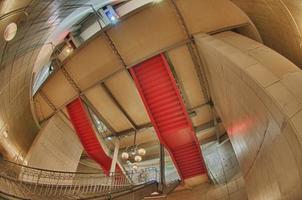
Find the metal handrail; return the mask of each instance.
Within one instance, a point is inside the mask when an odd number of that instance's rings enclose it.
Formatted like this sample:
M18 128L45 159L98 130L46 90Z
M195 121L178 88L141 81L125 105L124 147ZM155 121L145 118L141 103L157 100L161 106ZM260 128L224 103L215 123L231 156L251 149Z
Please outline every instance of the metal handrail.
M21 199L65 199L69 198L76 199L87 198L109 193L126 190L135 186L148 183L154 181L158 181L158 171L154 168L146 169L138 171L132 171L124 173L112 173L108 176L96 173L68 172L46 170L22 165L3 160L0 160L0 197L2 193L11 196L17 197Z
M174 191L177 186L180 186L178 185L182 182L178 179L176 180L174 180L164 185L162 193L163 195L167 195Z

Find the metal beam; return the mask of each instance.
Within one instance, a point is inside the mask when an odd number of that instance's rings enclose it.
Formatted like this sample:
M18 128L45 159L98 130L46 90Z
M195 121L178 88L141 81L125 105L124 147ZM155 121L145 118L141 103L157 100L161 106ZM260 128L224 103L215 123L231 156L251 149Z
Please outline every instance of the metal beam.
M173 6L175 10L177 16L179 20L179 22L181 26L188 38L189 39L193 41L192 43L188 43L187 46L191 55L192 59L194 63L195 67L203 93L206 99L207 100L211 99L210 98L208 86L207 81L205 77L205 72L202 66L203 66L201 60L196 51L197 48L196 47L191 34L180 11L175 0L171 0Z
M197 109L207 106L211 105L211 101L208 101L206 102L193 107L192 107L187 111L191 112Z
M42 98L50 108L54 111L56 111L57 110L55 106L50 100L45 93L41 90L39 93Z
M216 135L214 135L210 137L200 141L200 144L203 145L208 143L211 142L217 141L217 139ZM226 133L225 133L221 135L220 138L225 138L223 139L228 138L228 134Z
M210 129L215 128L213 119L212 121L210 121L199 126L195 127L196 134L198 134L203 131L209 130ZM141 142L140 146L146 149L147 148L151 146L159 145L159 141L156 139L148 142L142 143ZM126 150L126 146L125 148L121 148L120 151L122 151Z
M156 140L158 139L147 142L139 144L139 147L142 148L146 149L147 151L147 147L148 148L152 146L152 148L160 144L158 140ZM126 151L127 147L130 147L128 146L126 147L120 148L120 152Z
M191 57L194 64L196 73L201 87L203 93L206 100L206 101L210 101L209 87L208 86L207 80L205 76L205 71L203 68L204 65L203 64L199 56L194 43L190 43L186 45L189 51Z
M144 155L144 159L143 157L144 161L152 160L158 158L160 158L160 153L158 150L158 152L151 154L149 154L145 156Z
M111 174L114 174L116 170L116 167L118 160L119 147L120 143L119 140L116 140L115 142L114 153L112 159L110 171Z
M109 88L107 87L105 83L102 83L101 85L105 92L109 97L112 101L118 108L123 114L127 119L131 125L134 130L137 130L137 127L135 123L126 111L121 105L111 92Z
M219 131L218 122L216 114L216 112L213 106L212 105L211 110L213 118L214 125L217 139L217 142L220 143L220 136Z
M194 127L195 132L197 133L208 129L213 128L215 127L214 120L210 120L212 121L207 122L196 127ZM217 121L218 123L218 120Z
M160 151L156 152L154 151L150 153L146 152L148 153L144 156L143 160L145 161L154 159L159 158L160 158ZM205 139L199 140L199 144L202 145L204 145L211 142L215 142L216 140L216 135L213 135ZM228 137L227 133L222 133L220 137L222 141L228 140L227 139ZM222 139L223 137L223 140ZM158 146L159 148L159 145Z
M160 146L160 179L161 191L162 193L164 188L165 182L165 150L163 145L161 143Z
M116 135L116 131L115 130L104 118L98 111L85 95L81 96L81 98L87 106L89 108L93 111L93 112L101 121L108 129L113 135Z
M187 95L185 91L183 83L181 82L178 76L174 66L169 56L168 52L165 52L164 54L167 62L172 73L176 82L176 86L177 85L180 92L182 98L186 107L187 112L191 106L188 99Z
M136 127L136 130L132 129L130 129L119 132L116 133L116 136L121 138L126 136L130 136L135 134L135 132L139 133L141 131L152 127L154 126L150 123L146 123L148 124L144 124Z
M135 130L133 129L127 129L129 130L120 131L122 132L117 132L117 136L120 137L130 136L134 134L135 133ZM206 106L210 105L210 101L205 103L204 103L188 109L188 111L189 113L195 111L195 110L203 107ZM140 126L137 126L137 130L136 131L142 131L140 130L145 129L153 127L152 123L146 123L148 124L144 124ZM196 130L199 131L198 127L194 127L198 129ZM221 119L218 119L218 122L220 122L219 120Z

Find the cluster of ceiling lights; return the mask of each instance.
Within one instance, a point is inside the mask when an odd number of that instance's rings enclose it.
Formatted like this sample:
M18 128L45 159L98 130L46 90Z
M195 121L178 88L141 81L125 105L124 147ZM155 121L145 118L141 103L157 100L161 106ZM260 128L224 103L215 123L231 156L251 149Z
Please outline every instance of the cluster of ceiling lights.
M139 148L139 150L136 144L134 147L127 148L121 155L121 156L123 160L127 160L128 166L129 164L132 168L132 169L136 170L138 167L137 163L141 162L142 160L142 155L143 157L146 153L146 150L143 148ZM132 160L133 162L130 161Z
M143 148L138 148L138 145L136 143L137 136L137 132L135 130L134 134L134 138L133 145L129 147L128 146L124 152L122 152L121 156L123 160L127 160L127 164L133 169L135 170L139 168L138 167L137 163L141 162L142 160L142 155L143 157L146 153L146 150Z

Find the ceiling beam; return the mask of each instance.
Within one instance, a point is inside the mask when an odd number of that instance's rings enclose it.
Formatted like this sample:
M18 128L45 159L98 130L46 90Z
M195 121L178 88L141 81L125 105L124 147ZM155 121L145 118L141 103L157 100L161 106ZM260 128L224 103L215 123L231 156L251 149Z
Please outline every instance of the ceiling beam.
M136 129L129 129L119 132L117 132L116 136L120 138L127 136L130 136L135 134L135 132L138 133L146 129L152 128L154 126L150 123L148 123L138 126L136 126Z
M144 148L146 149L150 147L150 145L153 149L153 147L158 145L159 147L159 142L156 138L156 140L154 140L147 142L139 144L139 148ZM126 151L127 147L131 147L134 145L129 145L129 146L121 148L120 147L120 151L119 149L120 153L123 151Z
M138 133L142 131L143 130L148 129L153 127L154 126L150 123L148 123L140 126L137 126L137 130L132 129L124 130L126 131L117 132L115 136L121 139L124 137L129 136L131 136L135 134L135 132ZM215 127L214 124L214 120L210 120L212 121L207 122L196 127L194 127L194 131L197 133L201 131L202 131ZM217 121L219 123L221 122L220 118L218 118Z
M112 101L118 108L123 114L129 122L134 130L137 130L137 127L135 123L126 111L121 105L118 101L114 96L110 90L106 85L105 83L102 83L100 84L102 88L103 88L105 92L109 97Z
M113 135L116 135L116 131L115 130L105 119L98 111L95 107L85 95L81 96L81 98L89 109L91 109L91 110L99 119L107 128Z
M210 120L212 121L207 122L196 127L194 127L195 132L198 133L205 130L212 128L216 127L215 126L215 124L214 120ZM220 123L221 121L221 120L219 117L217 120L217 123Z
M208 101L206 102L190 108L188 110L189 113L195 111L197 109L203 108L203 107L207 106L211 106L212 105L211 101Z

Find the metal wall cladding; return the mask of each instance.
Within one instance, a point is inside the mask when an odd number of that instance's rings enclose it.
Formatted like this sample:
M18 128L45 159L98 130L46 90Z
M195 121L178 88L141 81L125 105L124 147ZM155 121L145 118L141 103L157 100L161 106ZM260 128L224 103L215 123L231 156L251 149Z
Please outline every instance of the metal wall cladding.
M301 139L302 105L301 92L298 88L302 80L302 71L289 61L269 48L250 39L232 32L227 32L212 36L200 34L195 37L199 51L206 63L206 69L212 96L217 110L229 135L246 182L246 187L249 199L298 199L302 197L301 189L302 179L301 159L302 147Z
M72 8L66 4L82 2L83 4L86 0L74 0L37 1L17 1L5 0L0 3L1 9L0 13L2 18L0 25L1 34L9 22L18 22L18 31L16 36L11 42L5 42L1 36L0 45L1 62L0 69L0 132L7 130L8 134L8 138L1 139L1 153L6 158L18 162L22 162L34 139L39 131L39 127L31 108L31 98L30 94L33 68L36 60L41 48L55 27L72 12L77 8L75 7ZM43 110L43 114L39 114L39 118L49 117L49 108L45 107ZM5 16L9 11L11 14Z
M242 0L230 0L234 3L244 11L245 11L254 23L262 37L264 44L270 47L281 54L289 59L301 68L302 66L301 36L302 24L302 6L300 0L287 0L277 1L255 0L248 1Z

